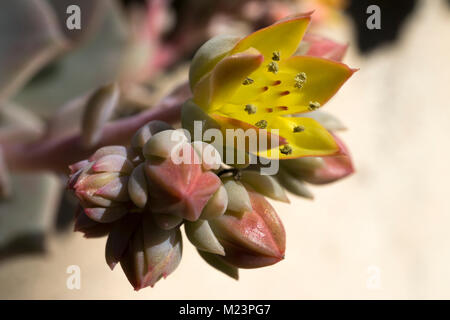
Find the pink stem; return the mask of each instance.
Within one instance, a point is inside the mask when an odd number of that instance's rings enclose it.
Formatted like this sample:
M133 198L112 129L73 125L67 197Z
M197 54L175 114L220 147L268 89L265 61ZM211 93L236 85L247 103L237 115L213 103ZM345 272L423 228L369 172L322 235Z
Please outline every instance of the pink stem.
M181 107L183 103L190 95L189 89L188 85L184 85L167 97L152 109L140 113L136 115L115 121L106 125L103 131L101 140L98 145L91 148L86 148L83 146L80 133L72 134L60 137L45 138L31 143L25 143L3 144L3 149L7 165L9 169L18 171L49 170L61 172L67 172L69 164L88 158L94 151L100 147L107 145L127 145L134 134L137 130L151 120L161 120L170 123L174 123L180 120Z

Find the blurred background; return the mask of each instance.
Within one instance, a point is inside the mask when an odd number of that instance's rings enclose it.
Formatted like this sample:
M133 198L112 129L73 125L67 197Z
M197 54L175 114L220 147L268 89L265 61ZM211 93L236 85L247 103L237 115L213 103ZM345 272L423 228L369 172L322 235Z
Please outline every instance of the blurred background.
M301 0L280 1L266 0L150 0L146 1L80 0L7 0L0 3L0 140L2 155L0 159L0 294L1 299L366 299L411 299L450 298L450 197L449 193L450 121L449 89L450 83L450 2L442 0L425 1ZM356 173L342 181L323 187L313 187L315 201L290 196L291 205L272 202L284 223L287 235L286 259L274 266L253 270L241 270L239 281L232 280L203 263L190 243L184 241L183 261L175 272L152 288L134 292L120 268L110 271L104 260L105 239L84 239L81 233L73 233L73 217L76 201L65 189L65 173L37 169L27 170L7 160L11 145L62 136L80 131L85 98L102 84L118 79L127 85L118 108L108 120L130 116L152 107L178 85L186 81L190 58L201 44L214 35L229 33L243 35L293 13L315 10L309 31L350 45L344 63L360 69L327 105L326 110L339 117L348 129L341 134L352 152ZM66 8L72 4L80 5L83 28L73 31L66 29ZM381 29L367 29L367 6L377 3L381 13ZM81 272L81 289L69 290L66 285L69 265L79 265Z

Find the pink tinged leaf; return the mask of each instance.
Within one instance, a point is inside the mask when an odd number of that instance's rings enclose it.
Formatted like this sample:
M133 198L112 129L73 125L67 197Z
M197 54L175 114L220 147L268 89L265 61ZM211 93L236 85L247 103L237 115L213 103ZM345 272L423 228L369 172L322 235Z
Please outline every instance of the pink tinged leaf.
M210 221L209 222L213 231L225 249L225 255L224 260L233 265L240 268L257 268L273 264L283 259L285 250L285 231L280 219L279 219L271 205L259 194L249 190L253 211L245 213L243 217L239 218L228 213L221 217Z
M197 220L206 204L212 195L217 191L221 184L220 180L213 172L203 172L196 152L188 145L190 149L188 158L180 164L175 164L171 158L160 160L150 160L146 162L145 167L149 185L150 207L153 213L170 214L175 215L191 221ZM189 150L186 147L183 152Z
M78 180L81 175L83 171L83 169L79 169L79 170L75 172L70 175L67 184L67 188L70 189L74 189L75 186L78 181Z
M105 249L105 255L106 261L109 267L113 270L115 266L121 259L126 250L132 236L141 221L141 215L131 213L122 218L121 220L116 223L109 234Z
M149 215L144 216L142 224L134 234L125 253L121 259L121 265L129 281L137 291L148 286L153 286L159 279L164 278L175 270L181 260L182 248L181 234L179 229L173 229L168 231L160 229L156 226Z
M97 208L85 208L84 211L87 216L93 220L100 223L110 223L115 221L123 217L128 211L125 207L115 207L105 208L99 207Z
M124 157L120 155L106 155L96 161L92 167L93 172L119 172L125 174L130 174L134 167L131 161Z
M120 176L97 190L94 195L103 197L111 200L123 202L129 200L128 188L128 184L129 176Z
M329 39L319 36L310 34L306 34L303 41L308 42L309 47L305 54L311 56L321 57L324 58L336 61L341 62L347 50L348 46L343 44L337 43Z

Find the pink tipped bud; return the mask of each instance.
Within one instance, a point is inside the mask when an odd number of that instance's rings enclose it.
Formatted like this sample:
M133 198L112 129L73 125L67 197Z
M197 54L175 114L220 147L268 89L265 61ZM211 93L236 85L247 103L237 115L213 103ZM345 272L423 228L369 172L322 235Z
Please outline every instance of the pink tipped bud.
M139 290L148 286L152 286L160 279L167 276L175 270L181 260L182 250L181 232L179 228L168 230L163 230L157 227L150 216L144 216L142 223L139 228L135 231L130 241L127 249L120 261L123 269L128 279L135 289Z
M185 144L185 148L181 149L180 154L187 160L177 164L173 161L171 157L164 159L151 159L146 161L145 166L145 171L148 179L150 210L154 213L174 215L190 221L194 221L198 219L208 201L211 197L219 188L221 184L220 180L214 173L207 171L203 172L198 156L190 144ZM188 153L187 158L183 156L187 156L184 152Z
M217 238L225 250L225 256L221 257L228 263L239 268L256 268L271 265L278 262L284 258L285 246L285 233L284 228L273 207L258 193L248 190L253 210L247 212L240 218L228 212L220 218L210 220L209 223Z

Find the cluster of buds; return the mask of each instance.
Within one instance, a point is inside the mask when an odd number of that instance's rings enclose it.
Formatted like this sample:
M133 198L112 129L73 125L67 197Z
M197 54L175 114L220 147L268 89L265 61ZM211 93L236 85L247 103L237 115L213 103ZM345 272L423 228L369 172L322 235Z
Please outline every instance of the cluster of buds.
M76 214L75 229L84 233L86 237L98 237L108 235L106 247L106 260L111 269L120 263L128 279L136 290L153 285L162 277L166 277L178 266L182 253L182 240L180 229L183 225L188 239L197 249L206 262L234 278L238 278L238 268L256 268L273 264L283 259L285 248L285 234L283 225L264 195L282 201L288 201L285 192L273 177L259 175L256 171L246 171L239 174L222 163L220 154L213 146L200 141L190 142L182 130L174 130L164 122L152 121L140 129L133 138L129 147L119 146L100 147L90 158L71 165L69 184L80 201L80 209Z
M286 238L284 228L274 209L266 199L289 202L285 190L301 196L313 198L305 183L324 184L338 180L354 172L347 148L334 133L343 127L337 119L319 110L355 71L340 62L346 47L322 39L310 38L306 55L297 55L300 43L310 20L311 13L290 17L241 39L227 36L213 38L201 47L192 60L189 76L193 97L184 104L181 111L181 124L184 129L174 129L164 122L152 121L137 131L128 146L110 146L101 148L90 158L72 165L69 186L80 200L81 209L76 216L75 228L89 237L108 235L106 247L106 261L112 269L119 262L128 279L136 290L153 285L162 277L169 275L179 264L182 254L182 240L180 228L184 226L186 236L207 263L237 280L239 268L256 268L275 264L284 258ZM233 143L217 144L205 138L203 129L212 129L221 137L230 129L242 132L249 129L278 144L260 149L240 148ZM250 160L256 158L279 162L279 171L271 176L262 174L261 166L253 164ZM200 139L196 138L195 120L202 125ZM227 158L221 156L230 149L235 156ZM235 161L238 153L244 154L243 161Z

